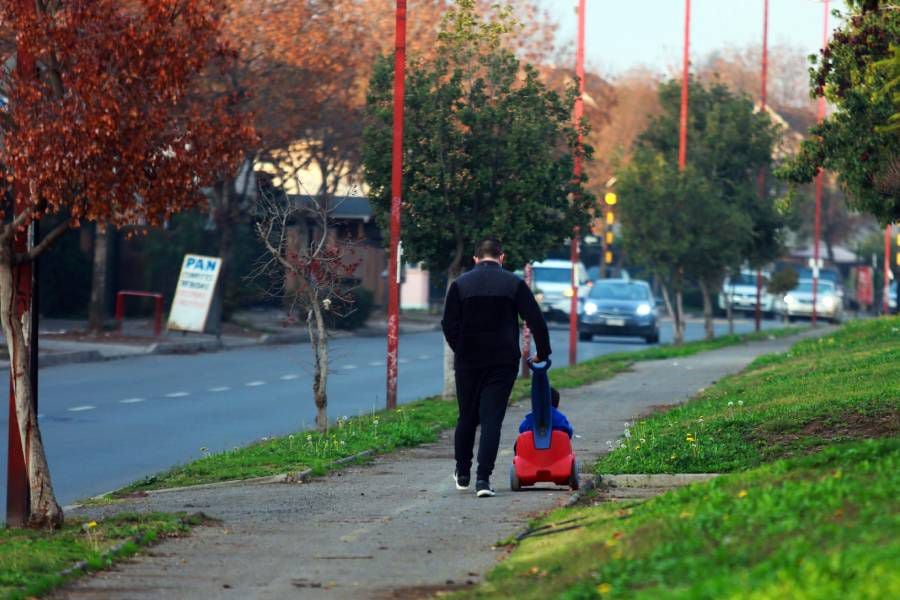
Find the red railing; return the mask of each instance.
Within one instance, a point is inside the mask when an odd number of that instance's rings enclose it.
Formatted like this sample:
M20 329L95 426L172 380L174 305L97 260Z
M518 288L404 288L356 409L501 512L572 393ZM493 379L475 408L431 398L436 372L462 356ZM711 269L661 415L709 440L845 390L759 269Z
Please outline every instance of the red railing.
M116 300L115 317L118 324L118 328L121 332L124 319L124 300L126 296L155 298L154 330L155 336L160 337L162 329L162 316L163 294L152 292L125 290L117 292Z

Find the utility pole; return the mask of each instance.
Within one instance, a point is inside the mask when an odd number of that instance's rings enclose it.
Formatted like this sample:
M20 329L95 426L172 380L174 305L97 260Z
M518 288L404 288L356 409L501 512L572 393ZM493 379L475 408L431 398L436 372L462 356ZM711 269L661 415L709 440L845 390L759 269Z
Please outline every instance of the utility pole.
M683 53L683 63L681 96L680 119L678 166L680 171L684 170L686 166L688 112L689 90L689 68L690 20L690 14L691 4L690 0L685 0L684 36Z
M406 36L406 0L397 0L396 7L394 86L391 211L390 216L390 244L388 274L389 297L388 304L387 359L387 383L386 404L388 409L394 409L397 405L398 355L399 335L399 292L400 254L398 250L400 239L400 224L402 200L404 100L405 96Z
M578 0L577 19L576 74L578 79L579 93L575 101L573 120L579 129L578 140L578 151L575 156L574 169L574 179L579 182L582 174L582 165L581 152L582 136L580 132L580 126L583 115L584 80L585 10L585 0ZM571 274L571 295L569 329L569 365L575 365L577 361L578 290L579 283L577 265L579 261L579 250L580 228L576 226L572 232L570 257L572 265Z
M10 361L10 380L8 434L7 487L6 522L8 527L22 527L26 525L30 516L30 498L27 463L19 428L14 385L13 361ZM29 337L30 374L34 412L37 416L38 386L37 368L38 364L37 305L34 289L36 270L32 262L25 262L14 267L14 277L16 288L16 303L13 309L16 318L25 320L24 329ZM31 50L20 39L17 44L16 55L16 79L18 84L35 76L35 61ZM27 231L14 232L13 251L24 254L35 242L38 234L37 222L32 222ZM18 214L25 210L29 191L27 183L17 176L14 183L14 213ZM33 15L36 6L29 0L19 0L21 14Z
M760 109L763 114L766 112L767 104L767 82L768 60L768 31L769 9L769 0L763 0L764 5L763 32L763 36L761 60L761 88ZM761 303L762 287L763 283L761 269L758 267L756 275L756 295L755 318L755 331L760 331L761 327ZM762 167L758 176L758 187L761 200L765 201L767 193L766 188L766 177L765 168Z
M890 312L889 302L890 290L891 266L891 239L892 227L890 223L885 227L884 238L884 277L882 301L882 313L887 316ZM897 286L900 287L900 282Z
M813 277L812 294L812 309L811 322L814 327L817 323L817 303L820 260L821 209L824 181L824 174L821 168L817 172L815 183L814 241L813 246L813 260L812 273ZM824 0L823 35L823 49L828 45L828 28L829 0ZM826 111L826 104L824 96L820 96L818 100L817 113L817 122L820 123L824 120Z

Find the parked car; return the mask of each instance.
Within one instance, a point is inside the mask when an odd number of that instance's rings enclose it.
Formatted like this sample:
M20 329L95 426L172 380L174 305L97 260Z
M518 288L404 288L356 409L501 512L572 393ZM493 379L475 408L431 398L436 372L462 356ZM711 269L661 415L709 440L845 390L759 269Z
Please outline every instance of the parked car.
M755 314L757 298L757 276L755 271L742 270L740 274L732 278L727 278L723 286L723 293L718 294L718 306L721 311L727 311L729 297L731 298L732 310L738 313ZM766 315L770 316L774 314L775 297L767 291L766 284L769 279L769 272L763 272L763 285L760 296L760 309Z
M572 285L572 262L568 260L551 259L532 264L533 286L546 318L550 320L567 320L571 311ZM584 264L579 261L576 265L576 272L579 295L583 294L582 286L586 286L590 282Z
M813 300L813 281L809 279L804 279L799 281L797 286L777 301L776 310L782 317L790 321L800 318L808 318L812 316ZM821 279L818 282L816 304L817 317L834 322L840 322L843 317L843 304L833 281Z
M660 334L658 322L656 302L649 286L644 280L607 279L595 282L584 297L583 308L579 316L578 331L580 341L590 341L594 335L643 337L647 343L658 343Z

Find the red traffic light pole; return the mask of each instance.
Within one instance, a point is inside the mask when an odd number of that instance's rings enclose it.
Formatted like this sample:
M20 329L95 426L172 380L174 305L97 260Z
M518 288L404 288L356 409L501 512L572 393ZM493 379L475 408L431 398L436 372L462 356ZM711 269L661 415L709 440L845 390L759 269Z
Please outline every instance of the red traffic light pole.
M582 172L582 161L580 153L582 138L580 131L580 124L583 114L584 77L585 79L584 62L585 30L585 0L579 0L578 5L577 45L576 50L576 75L578 79L579 93L575 101L573 119L579 130L578 141L579 149L575 156L574 165L574 179L579 182ZM579 248L580 228L576 226L572 232L570 258L572 264L571 275L571 295L569 329L569 365L577 364L578 289L578 272L576 267L579 261Z
M679 139L679 143L678 166L680 171L684 171L686 165L688 112L689 90L689 68L690 16L691 4L690 0L685 0L684 36L683 53L683 63L681 97Z
M761 62L761 94L760 103L762 112L766 112L767 102L767 82L768 60L768 31L769 9L769 0L764 0L763 36ZM761 305L762 285L763 283L761 270L757 268L756 280L755 331L760 331L761 327ZM758 178L758 187L761 200L765 201L766 193L766 179L765 168L761 168Z
M811 322L814 327L817 323L817 304L820 258L821 216L821 210L824 182L824 173L820 168L816 174L815 185L814 239L813 249L812 282L812 307ZM828 28L829 0L824 0L823 39L823 49L828 45ZM817 115L817 120L820 124L824 120L826 111L826 104L824 96L818 98Z
M27 463L18 423L13 372L10 376L9 399L7 477L6 523L10 527L22 527L26 525L30 516L30 498ZM33 262L25 262L14 267L17 302L13 308L16 318L28 320L24 328L29 332L30 374L34 411L37 415L38 384L37 371L38 362L37 307L37 295L35 289L36 270ZM20 41L17 45L16 62L16 74L19 81L35 76L35 61L30 49ZM28 230L15 232L13 242L14 251L24 253L35 243L38 232L38 223L33 221ZM14 212L19 213L24 210L28 191L26 183L20 178L16 178L14 184L15 203ZM33 15L34 3L29 0L19 0L21 14ZM9 368L14 369L12 360Z
M406 51L406 0L397 0L396 5L395 59L394 82L392 173L392 189L390 223L390 244L388 274L389 297L388 304L387 359L387 382L386 405L389 410L397 407L397 398L399 325L399 252L401 205L402 199L403 139Z

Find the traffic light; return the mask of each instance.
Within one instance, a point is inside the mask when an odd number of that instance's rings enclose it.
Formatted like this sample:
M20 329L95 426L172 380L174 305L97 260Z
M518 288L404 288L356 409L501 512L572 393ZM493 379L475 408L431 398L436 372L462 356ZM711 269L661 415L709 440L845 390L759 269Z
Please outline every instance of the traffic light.
M617 197L615 193L609 192L607 194L606 192L604 199L605 203L609 206L614 206L617 202Z
M606 234L606 244L608 245L612 245L614 241L614 233L611 231L607 231Z
M607 225L613 225L615 222L615 217L614 213L611 209L606 212L606 221Z
M608 265L614 264L613 263L613 255L612 251L608 250L607 250L604 257L604 263Z

